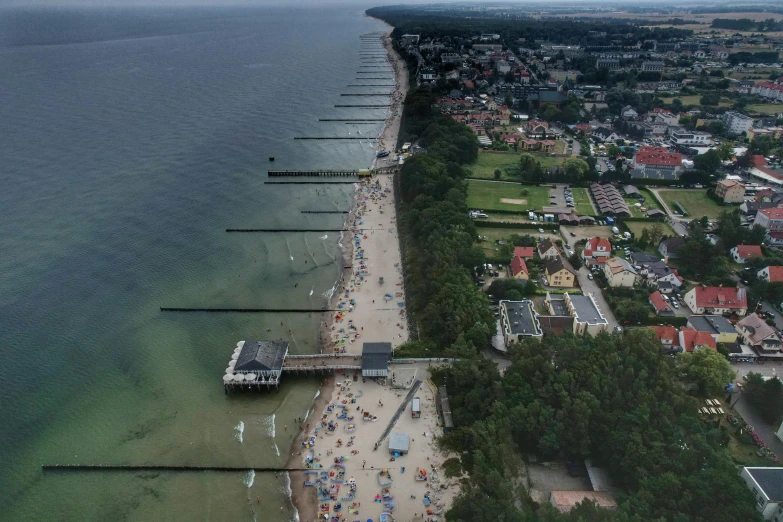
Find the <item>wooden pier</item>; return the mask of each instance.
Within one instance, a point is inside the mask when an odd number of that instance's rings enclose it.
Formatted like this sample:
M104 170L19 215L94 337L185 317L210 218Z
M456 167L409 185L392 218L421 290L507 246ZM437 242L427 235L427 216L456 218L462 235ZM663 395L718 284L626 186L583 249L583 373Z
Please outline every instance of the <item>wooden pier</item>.
M393 84L348 84L347 87L394 87L397 85Z
M300 229L235 229L229 228L224 231L231 233L279 233L302 232L344 232L349 229L338 229L332 228L328 229L322 228Z
M346 371L360 371L362 356L358 354L316 354L312 355L287 355L283 363L282 371L295 374L328 373Z
M376 122L383 122L387 120L383 119L366 119L362 118L354 119L336 119L322 118L317 121L321 121L344 122L369 122L367 123Z
M359 176L359 170L329 170L325 169L323 170L278 170L268 171L268 177L287 177L296 176L319 177L336 177Z
M391 95L393 93L341 93L340 96L380 96L387 97Z

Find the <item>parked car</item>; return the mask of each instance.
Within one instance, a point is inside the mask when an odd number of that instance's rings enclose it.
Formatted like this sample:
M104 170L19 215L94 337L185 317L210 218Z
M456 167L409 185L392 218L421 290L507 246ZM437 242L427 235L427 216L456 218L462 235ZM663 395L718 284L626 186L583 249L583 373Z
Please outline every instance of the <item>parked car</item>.
M576 237L576 234L574 232L570 232L570 234L572 237Z
M540 228L538 229L539 233L543 234L544 233L544 229L542 228Z
M592 274L588 274L588 280L593 280L594 278Z
M622 333L622 327L618 325L614 327L614 331L618 333Z

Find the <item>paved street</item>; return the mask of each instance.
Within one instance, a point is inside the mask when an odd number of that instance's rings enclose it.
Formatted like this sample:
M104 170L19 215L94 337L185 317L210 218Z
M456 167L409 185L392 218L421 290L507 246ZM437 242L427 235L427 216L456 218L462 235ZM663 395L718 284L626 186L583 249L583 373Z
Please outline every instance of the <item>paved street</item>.
M605 299L602 292L594 280L587 279L590 271L584 266L577 271L577 277L580 285L584 293L592 295L601 313L607 320L611 329L619 325L611 309ZM574 244L580 237L571 237L566 228L561 226L561 231L565 244L569 246L573 252Z
M748 404L745 398L741 396L741 392L737 392L732 397L732 403L735 409L745 420L748 424L752 425L761 438L763 439L769 448L776 453L779 457L783 456L783 443L775 436L778 426L770 426L763 421Z

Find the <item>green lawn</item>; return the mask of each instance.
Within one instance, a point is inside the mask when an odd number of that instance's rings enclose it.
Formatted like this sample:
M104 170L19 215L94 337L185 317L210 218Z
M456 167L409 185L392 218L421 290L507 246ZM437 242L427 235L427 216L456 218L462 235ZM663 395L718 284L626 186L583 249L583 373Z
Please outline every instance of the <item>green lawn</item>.
M575 206L575 210L578 215L583 216L596 216L595 212L590 202L586 188L571 188Z
M517 169L521 153L506 153L479 152L477 161L471 165L472 177L487 179L494 179L494 171L499 168L502 173L501 179L508 180L517 180ZM541 164L543 168L562 165L563 161L568 158L560 157L554 157L536 153L532 153Z
M756 104L754 105L747 105L745 109L749 112L753 112L766 115L771 114L775 114L783 111L783 105L769 104Z
M706 190L698 189L696 190L686 189L659 190L660 195L672 212L679 211L674 204L675 201L684 207L690 218L699 218L706 216L709 218L716 218L724 209L715 202L707 197Z
M634 235L636 238L640 237L643 232L644 228L651 228L654 224L654 222L644 222L626 221L625 224ZM672 228L666 223L661 222L664 228L664 235L671 236L676 236L676 234Z
M682 101L683 105L695 105L700 106L700 100L703 95L689 95L685 96L678 96L675 98L679 98ZM727 107L732 105L732 101L726 98L722 98L717 106L723 107ZM664 97L660 99L666 104L670 104L675 97L674 97Z
M549 188L540 186L523 186L517 183L503 183L475 180L468 180L468 207L474 209L482 209L489 213L493 210L501 210L525 212L530 208L534 208L540 212L541 207L549 204ZM509 200L504 202L500 199Z
M488 257L496 257L500 256L501 247L497 243L498 240L510 240L511 236L516 234L521 236L530 235L537 239L540 237L546 237L554 240L562 238L558 235L553 235L552 232L559 229L559 225L550 223L540 227L545 230L544 234L539 233L537 229L523 228L518 229L508 228L489 228L481 227L478 223L476 228L478 236L487 236L487 241L480 242L480 246Z

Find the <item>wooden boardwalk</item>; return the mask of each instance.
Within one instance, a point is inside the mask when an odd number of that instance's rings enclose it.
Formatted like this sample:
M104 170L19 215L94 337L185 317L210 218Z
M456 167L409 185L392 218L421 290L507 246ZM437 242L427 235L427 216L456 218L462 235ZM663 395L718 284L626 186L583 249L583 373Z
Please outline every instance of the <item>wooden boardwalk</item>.
M302 355L289 355L284 359L282 371L295 374L308 373L333 372L340 371L361 371L361 354L324 354Z

